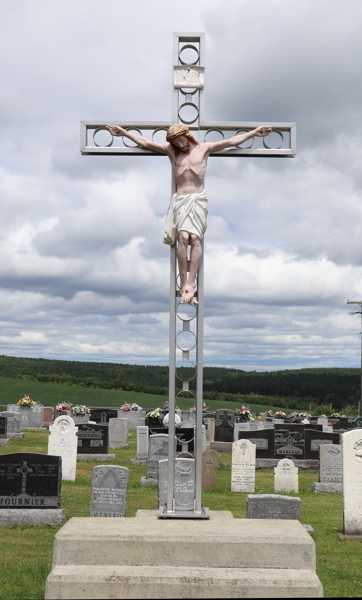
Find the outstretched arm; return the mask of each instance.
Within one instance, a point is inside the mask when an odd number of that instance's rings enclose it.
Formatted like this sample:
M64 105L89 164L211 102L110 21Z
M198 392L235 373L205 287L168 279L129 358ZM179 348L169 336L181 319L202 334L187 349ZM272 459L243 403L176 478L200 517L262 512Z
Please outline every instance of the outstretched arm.
M116 125L107 125L106 127L110 133L114 136L123 136L128 138L134 142L139 146L143 148L152 150L159 153L168 154L169 143L158 143L151 141L144 137L133 133L128 131L121 127Z
M227 140L224 140L212 143L206 143L208 147L207 154L210 154L228 148L239 145L245 141L253 137L265 137L272 132L272 128L267 126L261 126L244 134L234 136Z

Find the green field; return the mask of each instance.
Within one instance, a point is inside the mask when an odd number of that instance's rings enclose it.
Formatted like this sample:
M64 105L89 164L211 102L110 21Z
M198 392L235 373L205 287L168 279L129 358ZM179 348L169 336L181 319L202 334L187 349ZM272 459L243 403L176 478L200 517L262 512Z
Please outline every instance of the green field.
M301 522L311 524L315 531L314 537L317 553L317 573L324 586L325 597L362 597L361 572L362 540L350 540L340 541L335 534L343 530L342 495L312 494L312 482L318 480L318 473L314 471L300 471L300 491L298 495L302 501ZM42 527L0 527L0 546L1 550L0 571L0 600L44 599L44 581L52 567L52 545L54 536L58 528ZM134 431L129 439L129 448L116 450L116 464L130 468L128 507L128 517L134 516L137 509L157 509L156 488L140 486L140 478L144 473L144 466L131 464L131 460L136 454L136 439ZM222 454L221 459L222 467L217 472L217 483L214 489L203 492L203 503L212 510L230 510L236 518L244 518L245 505L247 493L231 493L231 455ZM68 509L68 517L88 517L88 508L91 498L91 479L92 469L97 463L89 461L82 461L77 463L77 477L75 482L63 482L61 493L61 507ZM47 452L47 444L48 432L25 432L24 440L12 440L9 447L0 449L0 454L15 452ZM273 469L256 471L256 493L273 493Z
M42 404L52 406L62 402L97 407L115 407L125 403L136 403L145 408L162 408L167 396L117 390L95 389L32 381L25 381L21 379L5 377L0 377L0 407L15 403L26 394ZM215 400L208 400L206 402L211 412L219 408L230 408L243 405L238 403ZM293 412L292 407L288 410L275 406L266 405L247 404L251 411L258 412L271 409L275 411L280 410L287 412ZM185 398L178 398L178 407L185 410L194 405L194 400Z

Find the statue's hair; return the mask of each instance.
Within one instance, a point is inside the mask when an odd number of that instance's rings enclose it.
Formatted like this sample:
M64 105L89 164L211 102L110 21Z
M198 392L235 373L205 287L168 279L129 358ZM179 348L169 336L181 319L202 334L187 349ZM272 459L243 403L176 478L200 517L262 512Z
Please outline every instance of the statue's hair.
M198 145L199 143L189 131L188 127L186 125L174 124L169 128L167 133L166 140L173 145L174 149L178 147L172 143L174 140L181 136L183 136L190 140L193 144Z

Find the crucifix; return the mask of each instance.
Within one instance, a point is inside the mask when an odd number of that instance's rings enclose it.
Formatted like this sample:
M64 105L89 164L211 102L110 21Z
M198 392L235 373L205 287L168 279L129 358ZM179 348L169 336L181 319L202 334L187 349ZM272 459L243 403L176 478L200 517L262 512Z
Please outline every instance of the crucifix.
M204 118L205 108L205 33L175 33L173 49L173 99L172 122L81 121L81 153L85 155L144 155L169 156L173 167L171 190L171 201L166 221L164 242L170 244L170 301L169 334L169 438L175 438L175 406L177 397L187 392L195 398L196 412L195 477L195 497L193 510L182 511L176 509L174 492L175 468L168 468L168 485L167 502L160 509L159 518L210 518L209 510L203 506L201 498L203 373L204 262L203 235L206 229L207 197L202 187L208 156L259 157L294 157L296 144L296 123L207 122ZM168 444L168 465L175 465L175 444ZM196 397L189 387L189 381L196 377ZM180 366L189 366L195 375L190 378ZM182 390L176 395L176 378L182 382ZM187 246L191 244L191 257L187 253ZM179 277L177 273L176 252L179 266ZM277 137L277 144L269 142Z
M22 467L21 467L16 470L17 473L21 473L22 477L22 493L26 493L27 476L29 473L33 473L33 469L29 468L27 464L27 461L23 461L23 463Z

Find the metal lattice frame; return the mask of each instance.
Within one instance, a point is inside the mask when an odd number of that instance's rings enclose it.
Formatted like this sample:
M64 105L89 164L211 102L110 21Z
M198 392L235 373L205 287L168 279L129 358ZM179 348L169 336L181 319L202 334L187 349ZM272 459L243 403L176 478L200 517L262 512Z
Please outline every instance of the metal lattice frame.
M190 131L200 143L207 141L209 134L218 135L220 139L227 139L238 133L246 132L261 125L270 126L279 136L278 147L269 147L265 138L254 138L247 141L245 146L229 148L212 154L212 156L222 156L286 157L291 158L296 155L296 123L226 122L208 122L204 120L205 106L204 83L205 61L205 33L175 33L173 49L173 99L172 122L81 121L80 143L82 155L146 155L166 156L159 153L139 147L127 139L112 136L108 131L108 145L100 146L97 140L97 135L110 122L137 133L151 140L162 133L164 142L167 129L174 123L180 122L189 126ZM196 311L196 407L196 441L195 446L196 478L194 511L183 511L175 510L174 492L174 468L169 467L175 463L175 444L169 444L168 465L168 493L166 506L160 508L160 517L209 518L209 510L203 507L201 500L203 372L203 328L204 306L204 249L202 243L202 255L197 280L197 293L198 305ZM177 283L176 244L170 248L170 311L169 334L169 439L174 439L175 434L176 368L177 349L181 352L183 361L189 361L189 350L177 347L177 312L180 294ZM190 63L184 62L182 53L187 49L195 52L195 60ZM182 331L191 333L189 319L182 320ZM186 107L191 107L195 116L186 120L184 113ZM171 195L176 192L176 180L172 177ZM189 381L183 380L183 391L189 391Z

